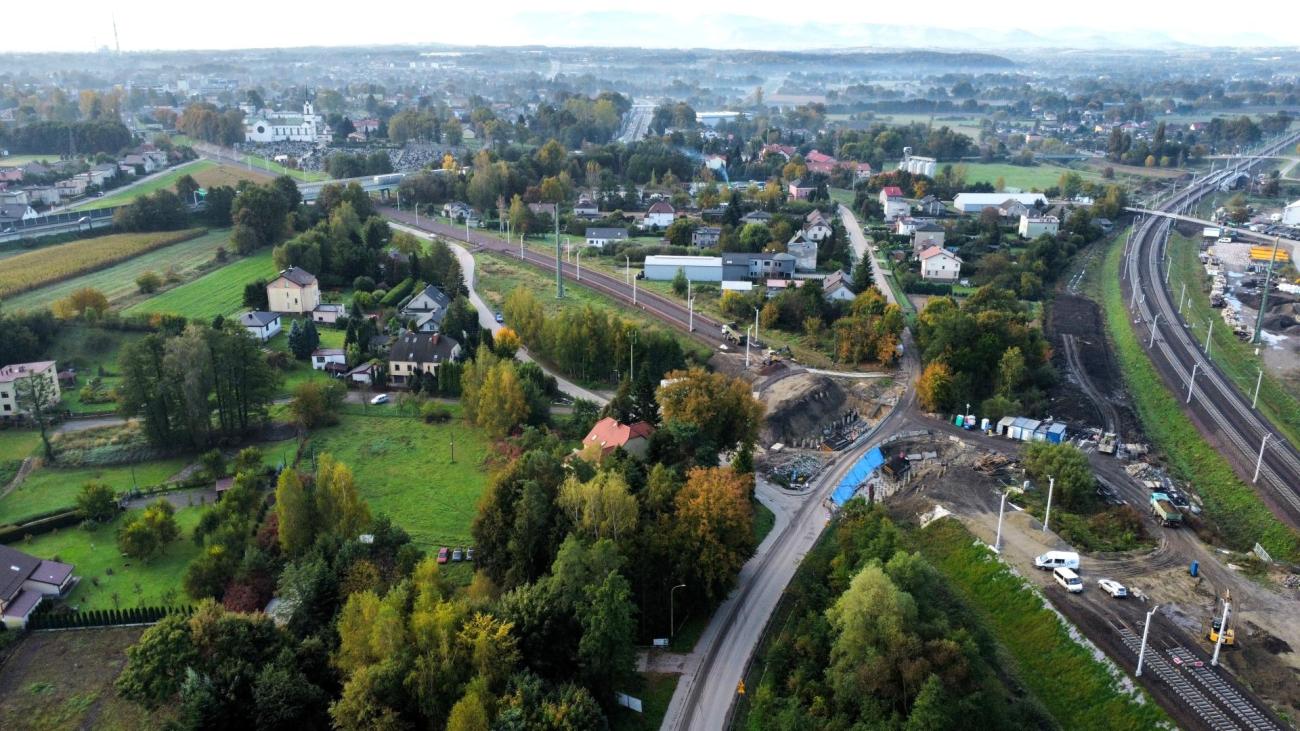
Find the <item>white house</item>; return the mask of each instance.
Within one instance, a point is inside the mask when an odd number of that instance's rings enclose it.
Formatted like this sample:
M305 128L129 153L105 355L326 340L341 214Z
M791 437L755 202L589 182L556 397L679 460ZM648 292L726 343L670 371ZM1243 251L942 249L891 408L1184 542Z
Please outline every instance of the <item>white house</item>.
M787 244L787 253L795 258L795 270L809 272L816 270L817 262L817 255L819 246L817 241L806 238L802 232L796 232Z
M401 310L401 316L415 321L415 330L422 333L439 332L452 300L438 286L430 285L412 297Z
M661 229L666 228L673 223L675 216L675 210L671 204L664 200L660 200L651 205L646 214L642 222L643 228L657 228Z
M1055 236L1059 229L1059 219L1054 216L1031 216L1027 214L1021 216L1018 231L1021 238L1033 239L1045 234Z
M340 367L344 367L346 363L346 358L345 351L341 348L318 348L312 352L311 359L313 370L327 370L327 364L334 364Z
M56 403L61 399L61 394L55 361L43 361L39 362L10 364L0 368L0 418L9 419L25 411L18 402L18 392L20 382L36 377L46 378L50 383L51 393L51 404Z
M1040 203L1046 205L1047 199L1042 193L961 193L954 196L953 205L959 213L970 214L979 214L985 208L991 207L1000 209L1008 200L1013 200L1030 207Z
M831 236L833 232L832 228L822 215L820 211L813 210L806 218L803 230L803 237L811 241L819 242Z
M339 318L344 315L344 305L337 303L321 303L316 306L312 313L312 320L317 323L326 324L336 324Z
M20 629L26 627L29 617L46 596L63 596L74 587L78 580L73 574L73 565L35 557L7 546L0 545L0 620L8 629Z
M325 126L323 119L315 113L313 104L309 101L305 101L302 114L282 113L272 112L253 117L246 124L246 142L281 142L285 141L308 142L316 142L324 130Z
M1300 199L1286 206L1282 214L1281 223L1288 225L1300 225Z
M272 338L281 331L281 316L275 312L249 311L240 316L240 322L247 332L260 342L264 342Z
M922 275L923 279L949 283L954 282L959 279L962 260L954 253L941 247L933 246L920 253L919 257L921 261Z
M823 279L823 295L827 301L851 301L857 296L850 287L850 280L848 275L840 269Z
M897 186L885 186L880 192L879 199L882 207L885 220L893 220L910 214L910 206L904 198L901 188Z
M587 246L591 246L603 249L606 244L615 243L627 240L628 236L627 230L623 228L596 228L587 228L585 232L585 242Z

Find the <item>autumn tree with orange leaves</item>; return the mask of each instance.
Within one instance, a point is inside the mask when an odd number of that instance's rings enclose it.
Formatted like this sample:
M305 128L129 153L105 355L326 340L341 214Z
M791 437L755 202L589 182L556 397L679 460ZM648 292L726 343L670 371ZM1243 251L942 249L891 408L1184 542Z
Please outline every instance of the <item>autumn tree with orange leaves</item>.
M729 467L692 469L675 499L677 542L683 562L680 574L694 593L702 594L709 602L719 601L726 596L745 561L752 555L755 547L752 500L753 480L751 475L738 474Z

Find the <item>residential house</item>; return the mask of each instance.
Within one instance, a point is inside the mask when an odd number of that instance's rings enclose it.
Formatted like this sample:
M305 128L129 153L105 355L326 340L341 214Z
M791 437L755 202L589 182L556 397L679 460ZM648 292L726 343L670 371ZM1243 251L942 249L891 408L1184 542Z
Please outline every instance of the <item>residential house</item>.
M535 216L547 216L554 223L557 213L557 204L553 203L529 203L527 206L530 212Z
M819 242L829 237L833 234L833 228L820 211L814 210L806 216L803 231L804 237L810 241Z
M50 185L48 186L37 186L24 189L28 196L30 205L54 206L59 205L61 198L61 192L56 186Z
M139 154L130 154L123 157L119 164L120 168L132 174L149 174L153 172L157 169L155 158Z
M640 421L630 425L622 424L612 417L605 417L596 423L584 439L578 452L584 459L599 459L621 448L630 455L639 459L644 459L648 451L649 441L655 430L648 422Z
M20 167L0 167L0 182L21 182L24 177L24 170Z
M260 342L264 342L272 338L281 331L281 316L275 312L249 311L240 316L240 322L247 332Z
M998 209L1001 216L1008 219L1019 219L1024 216L1036 213L1036 209L1021 202L1013 199L1009 199L999 206Z
M822 153L818 150L814 149L805 156L805 165L808 172L829 175L833 173L835 168L839 163L835 157Z
M22 204L0 204L0 225L5 225L14 223L39 217L39 213L33 209L30 205L24 203Z
M271 312L301 314L311 313L320 303L319 283L314 275L300 268L292 266L280 272L278 276L267 285L268 308Z
M339 319L344 316L345 309L343 305L338 303L320 303L312 311L312 320L317 323L326 324L336 324Z
M600 214L598 204L592 199L584 195L579 198L573 209L573 213L576 217L583 218L597 218Z
M364 363L357 366L344 374L344 378L351 384L373 384L376 378L376 365L372 363Z
M418 333L408 332L400 336L390 349L389 358L389 383L394 386L405 387L410 385L413 378L420 373L436 376L437 370L443 363L452 362L458 359L461 351L460 344L454 339L438 333Z
M897 186L886 186L880 191L879 198L882 207L885 220L892 220L909 215L911 208L903 196L902 190Z
M787 243L786 249L788 254L794 257L796 271L812 272L816 270L817 264L818 242L807 238L803 232L796 232Z
M722 278L723 282L734 281L757 281L792 278L795 271L795 257L787 253L757 253L729 252L722 255Z
M918 202L918 212L923 216L935 217L943 215L946 209L945 205L934 195L928 194Z
M955 253L938 246L933 246L923 251L919 255L922 271L922 278L929 281L951 283L959 280L962 261Z
M1028 239L1033 239L1043 235L1055 236L1059 229L1059 219L1055 216L1033 216L1025 214L1020 217L1018 230L1020 237Z
M344 349L340 348L316 348L311 355L311 362L314 370L327 370L327 366L331 365L344 366L346 361L346 355ZM348 370L344 367L343 371Z
M664 200L659 200L650 206L645 215L641 223L643 228L653 228L662 229L666 228L672 224L676 214L675 210L671 204Z
M824 298L828 301L851 301L856 298L856 293L850 288L851 280L848 274L840 269L825 278L822 283Z
M878 196L878 200L882 208L886 206L890 198L903 198L903 192L899 186L883 186L879 192Z
M29 205L33 202L28 189L9 189L0 189L0 206L5 205Z
M921 252L932 246L944 247L946 232L943 227L933 223L924 223L915 227L912 234L913 251L917 253Z
M73 575L74 565L37 558L8 546L0 545L0 619L8 629L24 629L32 613L46 597L64 596L76 585L78 578Z
M608 243L615 243L627 240L628 236L627 230L623 228L587 228L585 234L585 241L587 246L592 246L603 249Z
M84 195L87 185L87 179L79 177L71 178L55 182L55 187L59 192L61 199L78 197Z
M458 202L450 202L445 204L442 209L442 215L458 223L462 223L467 224L471 227L480 227L481 223L481 219L478 212L466 203Z
M46 378L51 384L52 404L61 401L61 390L55 361L42 361L38 362L10 364L0 369L0 419L9 419L26 412L24 406L19 403L19 389L26 387L19 384L31 378Z
M716 226L702 226L695 229L692 233L692 245L697 247L708 248L714 248L718 246L721 234L721 228Z
M817 189L814 185L801 179L797 179L789 183L788 192L789 197L794 200L808 200Z
M773 218L772 214L766 211L756 210L745 214L740 220L742 224L756 223L769 224Z
M787 145L771 144L766 144L761 149L759 155L760 159L765 159L768 155L775 154L779 155L787 161L796 154L797 151L795 147Z
M106 163L94 166L89 171L89 177L91 184L102 186L108 181L118 176L119 171L117 165L110 163Z
M868 163L864 162L851 163L851 169L853 170L855 182L859 182L869 179L873 174L872 166Z
M430 285L412 297L401 310L402 317L409 320L414 320L414 330L421 333L429 333L440 332L442 324L451 302L450 298L437 286Z

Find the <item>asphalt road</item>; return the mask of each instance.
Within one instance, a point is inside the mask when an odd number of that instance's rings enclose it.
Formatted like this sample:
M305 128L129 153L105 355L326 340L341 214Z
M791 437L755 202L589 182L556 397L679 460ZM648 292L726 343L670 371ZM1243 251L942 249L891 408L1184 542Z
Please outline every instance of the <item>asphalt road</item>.
M1262 449L1261 467L1257 483L1266 502L1292 526L1300 527L1300 454L1251 404L1251 398L1238 390L1200 346L1177 311L1172 292L1166 286L1163 268L1166 233L1171 224L1170 219L1148 215L1137 225L1126 253L1121 283L1129 306L1145 326L1137 332L1145 345L1156 320L1154 345L1147 353L1168 387L1186 402L1185 410L1208 441L1217 446L1243 479L1251 481ZM1216 189L1218 178L1229 172L1225 171L1207 177L1162 202L1158 208L1176 214ZM1269 146L1265 153L1294 144L1300 133Z
M889 304L898 304L892 287L886 285L886 274L876 258L874 247L865 235L858 221L850 208L841 204L839 208L839 213L849 237L856 261L860 261L863 254L869 250L872 254L870 260L873 271L874 279Z

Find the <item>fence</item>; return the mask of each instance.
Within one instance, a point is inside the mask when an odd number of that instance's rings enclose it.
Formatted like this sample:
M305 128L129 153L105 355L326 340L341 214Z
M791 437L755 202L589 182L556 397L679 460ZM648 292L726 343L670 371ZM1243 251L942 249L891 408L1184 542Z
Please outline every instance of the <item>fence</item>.
M38 610L28 620L27 629L34 631L72 629L115 626L152 624L169 615L178 614L188 616L194 612L194 606L188 605L180 607L142 607L78 611L68 611Z

